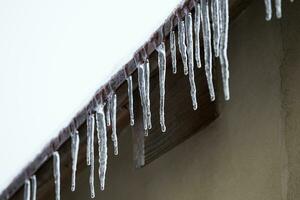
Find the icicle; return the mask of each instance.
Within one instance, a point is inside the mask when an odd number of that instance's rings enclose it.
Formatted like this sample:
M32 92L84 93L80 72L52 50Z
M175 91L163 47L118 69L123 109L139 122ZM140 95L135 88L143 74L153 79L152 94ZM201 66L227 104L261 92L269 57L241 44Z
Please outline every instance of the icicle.
M227 53L228 39L229 18L229 4L228 0L220 0L220 20L221 24L220 28L221 32L220 45L220 61L222 74L223 88L225 100L229 100L230 99L229 82L229 66Z
M211 40L211 31L210 26L209 9L208 0L201 0L201 8L202 10L201 15L202 23L203 37L204 47L205 65L205 69L208 85L209 90L210 94L211 101L214 101L215 99L215 95L213 83L212 70L212 59ZM222 1L224 0L219 0Z
M211 13L213 26L213 42L215 57L219 57L219 50L220 32L220 27L219 10L219 0L212 0L211 3Z
M198 2L197 5L195 7L195 20L194 26L195 40L195 56L196 64L198 68L201 68L201 61L200 40L200 36L201 20L201 16L200 5Z
M30 182L27 178L27 180L25 180L24 191L24 200L30 200L30 190L31 192L30 186Z
M189 74L190 88L191 86L190 92L192 100L193 105L193 109L195 110L197 109L197 105L196 88L194 78L194 64L193 45L193 31L192 16L190 12L185 18L186 29L187 43L188 64L189 70Z
M276 12L276 16L278 19L282 17L282 11L281 4L282 4L281 0L275 0L275 6Z
M128 97L129 107L130 121L130 125L133 126L134 124L134 118L133 103L133 95L132 82L132 78L133 77L129 76L125 79L127 80L128 90Z
M71 133L71 148L72 166L72 174L71 187L71 191L75 191L76 184L76 180L77 162L78 158L79 144L79 135L77 130L75 130L75 131Z
M186 51L187 49L185 42L185 24L183 20L178 22L178 41L179 51L181 55L184 68L184 74L187 75L188 73L187 55Z
M177 72L177 68L176 53L176 38L175 31L172 30L170 33L170 48L171 54L172 64L172 68L173 74L176 74Z
M90 128L88 128L89 136L88 135L90 142L89 152L90 164L90 175L89 180L90 188L91 198L93 198L95 197L94 180L94 115L92 114L91 113L88 117L88 123Z
M162 132L164 132L166 131L165 118L165 112L164 114L165 106L165 86L166 68L166 58L165 45L163 41L157 48L158 54L158 59L159 77L160 96L160 123ZM183 32L182 34L184 35L185 33Z
M53 170L55 186L55 200L60 200L60 157L58 152L56 150L53 154Z
M271 0L264 0L265 4L266 17L264 18L268 21L271 20L272 16L272 7Z
M111 124L111 100L112 96L110 95L109 95L106 106L106 122L107 126L110 126Z
M105 184L105 177L107 165L107 138L106 121L105 119L104 106L102 102L101 104L97 106L96 113L96 120L97 134L98 142L99 148L98 146L99 156L99 169L98 174L99 172L100 186L101 190L104 190Z
M111 112L111 119L112 129L112 133L111 137L113 142L114 150L114 155L118 155L118 140L116 130L116 120L117 104L117 95L114 93L113 95L112 93L110 105L111 106L110 110L111 108L110 114Z
M147 115L147 128L150 129L152 128L151 116L150 101L150 69L149 60L147 59L144 65L145 65L144 68L145 84L145 93L146 99Z
M148 122L147 115L148 117L147 102L146 98L147 99L145 87L146 87L145 72L145 65L143 64L139 64L138 67L138 83L140 96L142 109L143 117L143 125L145 133L145 136L149 135L148 134Z
M90 165L90 161L91 157L90 159L91 151L90 153L91 145L91 137L94 133L94 118L93 114L89 114L86 121L87 123L87 151L86 149L87 155L86 154L87 161L87 165Z
M34 175L30 178L31 182L31 200L36 200L36 195L37 187L37 183L36 176Z

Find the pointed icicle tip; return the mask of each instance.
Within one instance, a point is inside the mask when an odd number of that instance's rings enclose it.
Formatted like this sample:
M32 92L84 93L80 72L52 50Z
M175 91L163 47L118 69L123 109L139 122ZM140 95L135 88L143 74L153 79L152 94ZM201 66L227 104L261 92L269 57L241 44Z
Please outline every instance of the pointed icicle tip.
M276 16L279 20L282 16L282 5L280 4L282 4L281 0L275 0L275 6L276 12Z
M271 0L264 0L265 5L265 9L266 15L265 17L266 21L270 21L272 17L272 5Z

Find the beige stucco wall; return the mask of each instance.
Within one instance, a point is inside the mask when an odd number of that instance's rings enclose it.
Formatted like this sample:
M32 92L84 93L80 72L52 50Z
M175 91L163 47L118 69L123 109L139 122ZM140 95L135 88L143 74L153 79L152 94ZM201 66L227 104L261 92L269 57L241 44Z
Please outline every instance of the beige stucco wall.
M229 200L259 200L300 199L300 24L300 1L291 5L284 1L283 20L264 21L264 12L263 1L255 0L242 16L230 27L229 51L231 71L231 100L225 104L222 98L222 92L218 95L221 116L207 128L141 170L134 170L132 160L132 146L130 130L125 130L121 135L119 157L113 157L111 150L107 174L106 189L103 193L96 189L96 199L107 199L180 200L184 199ZM62 185L62 199L89 199L88 172L88 167L77 178L77 192L71 193L68 185ZM96 175L96 187L98 188L98 180Z

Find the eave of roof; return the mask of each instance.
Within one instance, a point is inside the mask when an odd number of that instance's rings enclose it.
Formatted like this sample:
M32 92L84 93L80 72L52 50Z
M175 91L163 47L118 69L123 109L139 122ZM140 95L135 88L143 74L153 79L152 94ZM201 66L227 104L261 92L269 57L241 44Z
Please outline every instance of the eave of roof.
M177 26L178 20L184 18L185 15L193 9L197 2L197 0L186 0L174 10L174 11L158 29L153 34L148 41L137 50L133 58L123 66L123 68L114 75L107 83L97 90L90 102L82 109L80 110L69 124L59 132L58 136L48 143L32 162L27 165L21 172L1 194L0 199L8 199L14 195L16 191L20 189L26 179L30 177L51 157L53 152L58 150L69 138L71 130L78 129L85 121L88 113L95 109L97 102L101 100L106 101L111 90L116 91L126 80L126 76L133 74L136 70L136 63L142 62L154 52L156 48L170 32L173 28ZM230 12L230 19L232 21L242 13L252 0L237 0L231 1Z

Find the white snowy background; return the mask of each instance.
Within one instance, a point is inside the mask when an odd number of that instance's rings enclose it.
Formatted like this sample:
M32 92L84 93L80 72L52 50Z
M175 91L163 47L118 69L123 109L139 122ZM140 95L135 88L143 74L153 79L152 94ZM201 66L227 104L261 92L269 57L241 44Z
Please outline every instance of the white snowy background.
M96 90L103 84L129 60L133 54L151 35L164 21L182 0L137 0L117 1L91 0L87 1L79 0L30 0L26 1L16 0L0 0L0 119L1 123L0 140L0 192L7 187L12 180L42 149L71 119L90 99Z

